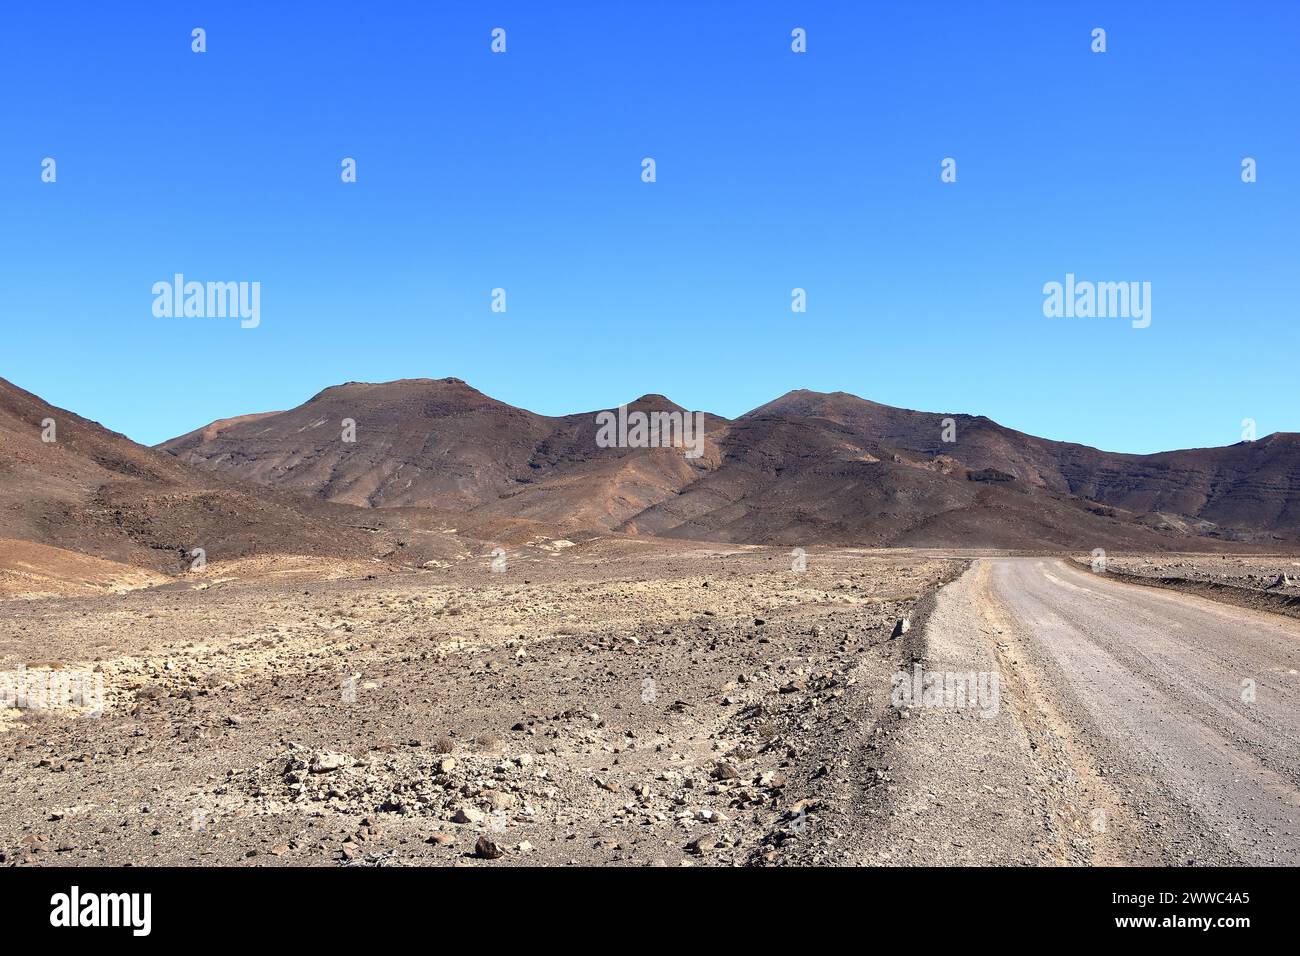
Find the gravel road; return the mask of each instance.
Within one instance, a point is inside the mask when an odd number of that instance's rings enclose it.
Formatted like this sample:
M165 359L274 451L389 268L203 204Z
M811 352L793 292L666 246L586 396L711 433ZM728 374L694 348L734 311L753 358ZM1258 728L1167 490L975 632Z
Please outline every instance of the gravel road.
M901 751L907 766L899 778L910 782L897 797L899 828L912 834L915 862L1254 864L1296 865L1300 854L1300 624L1281 617L1222 605L1202 598L1126 584L1051 558L984 558L942 592L927 629L919 662L932 673L997 672L1000 681L997 713L938 701L916 707Z

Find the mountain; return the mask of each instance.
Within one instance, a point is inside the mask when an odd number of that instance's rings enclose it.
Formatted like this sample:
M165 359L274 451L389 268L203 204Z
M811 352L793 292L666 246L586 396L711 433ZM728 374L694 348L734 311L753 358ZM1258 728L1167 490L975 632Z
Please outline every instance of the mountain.
M1300 434L1280 433L1226 447L1175 451L1146 455L1111 453L1076 444L1046 440L1008 429L984 417L927 413L880 405L843 393L826 394L795 391L747 414L746 418L768 417L818 419L843 425L896 448L929 456L949 456L970 470L993 469L1004 471L1030 486L1123 509L1158 524L1161 514L1203 525L1206 530L1231 529L1247 533L1274 532L1289 536L1300 534ZM951 417L957 441L942 442L944 421Z
M437 504L450 508L475 506L494 489L527 472L528 461L552 429L551 420L488 398L455 378L440 381L404 380L379 385L354 382L328 388L293 410L221 420L159 446L186 463L271 486L345 503L375 507ZM348 420L356 422L356 442L346 442L344 432ZM419 426L434 420L440 424L436 430Z
M75 573L99 574L95 562L76 561L69 552L121 566L122 577L139 577L134 568L174 575L191 567L193 549L202 549L210 562L266 554L328 555L364 559L384 552L382 541L350 519L353 509L238 482L224 476L192 470L167 453L145 447L80 416L52 405L0 378L0 544L9 543L0 556L0 572L42 577L47 565L61 564ZM114 577L105 564L101 578Z
M328 500L377 508L400 506L433 507L549 522L571 528L611 527L692 482L696 469L678 449L601 448L597 443L596 411L556 418L538 415L489 398L457 378L404 380L382 384L352 383L328 388L293 410L217 422L159 445L186 465ZM629 411L684 411L661 396L646 396L628 405ZM344 440L345 421L355 423L354 441Z
M1155 549L1216 547L1223 541L1264 542L1300 538L1300 440L1281 434L1231 447L1128 456L1029 436L976 416L922 412L885 406L844 393L791 392L734 420L705 414L700 455L687 458L680 447L601 447L596 411L560 417L543 416L494 400L455 378L346 384L326 389L296 409L219 421L159 445L185 466L330 501L377 509L437 507L488 519L526 519L568 530L588 529L756 543ZM649 395L628 404L627 412L685 413L664 396ZM344 441L348 421L355 423L355 441Z

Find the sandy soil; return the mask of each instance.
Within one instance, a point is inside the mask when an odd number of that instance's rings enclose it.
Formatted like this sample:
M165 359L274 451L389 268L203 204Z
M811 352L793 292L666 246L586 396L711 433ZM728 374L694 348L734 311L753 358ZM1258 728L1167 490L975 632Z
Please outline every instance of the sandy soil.
M155 571L27 541L0 538L0 599L19 597L27 598L82 594L114 593L167 583L172 579Z

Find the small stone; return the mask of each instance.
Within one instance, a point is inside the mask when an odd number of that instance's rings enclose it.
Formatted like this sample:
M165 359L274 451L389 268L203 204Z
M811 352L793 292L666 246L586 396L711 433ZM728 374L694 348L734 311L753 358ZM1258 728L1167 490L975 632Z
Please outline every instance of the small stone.
M452 818L453 822L464 824L480 824L486 819L486 815L481 811L472 807L460 807L455 813Z
M346 754L331 752L322 752L314 757L309 767L310 772L316 774L334 772L350 763L352 758Z
M479 837L475 846L475 855L484 859L496 859L502 857L505 851L493 838L485 834Z
M715 848L716 841L711 837L701 837L687 844L685 848L688 852L699 856L703 856L708 852Z

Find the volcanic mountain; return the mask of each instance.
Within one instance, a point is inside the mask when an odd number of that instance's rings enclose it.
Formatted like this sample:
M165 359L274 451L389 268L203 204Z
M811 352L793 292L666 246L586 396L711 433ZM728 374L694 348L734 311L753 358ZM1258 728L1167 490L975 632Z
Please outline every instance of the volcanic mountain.
M1300 434L1278 432L1256 441L1223 447L1174 451L1145 455L1109 453L1083 445L1045 440L1003 427L985 417L918 412L876 404L842 392L825 394L798 390L743 416L818 419L844 425L859 434L871 434L887 445L932 459L947 455L973 471L990 469L1005 472L1026 485L1125 510L1146 522L1210 533L1300 535ZM955 442L943 442L945 421L952 420Z
M560 527L756 543L1155 549L1217 547L1224 541L1262 542L1300 539L1300 439L1287 433L1224 448L1129 456L1028 436L984 418L896 409L843 393L791 392L734 420L705 415L703 455L688 458L680 447L609 448L597 443L596 411L553 418L512 407L451 378L330 387L295 409L218 421L160 445L186 466L330 501L381 509L437 507L485 518L526 518ZM629 411L684 412L663 396L649 395L629 404Z
M214 561L264 554L334 555L366 559L382 549L375 535L356 526L349 508L255 486L244 486L227 477L190 469L171 455L138 444L87 419L52 405L0 378L0 545L0 573L42 575L57 563L73 574L109 573L109 565L173 574L192 567L195 548Z

